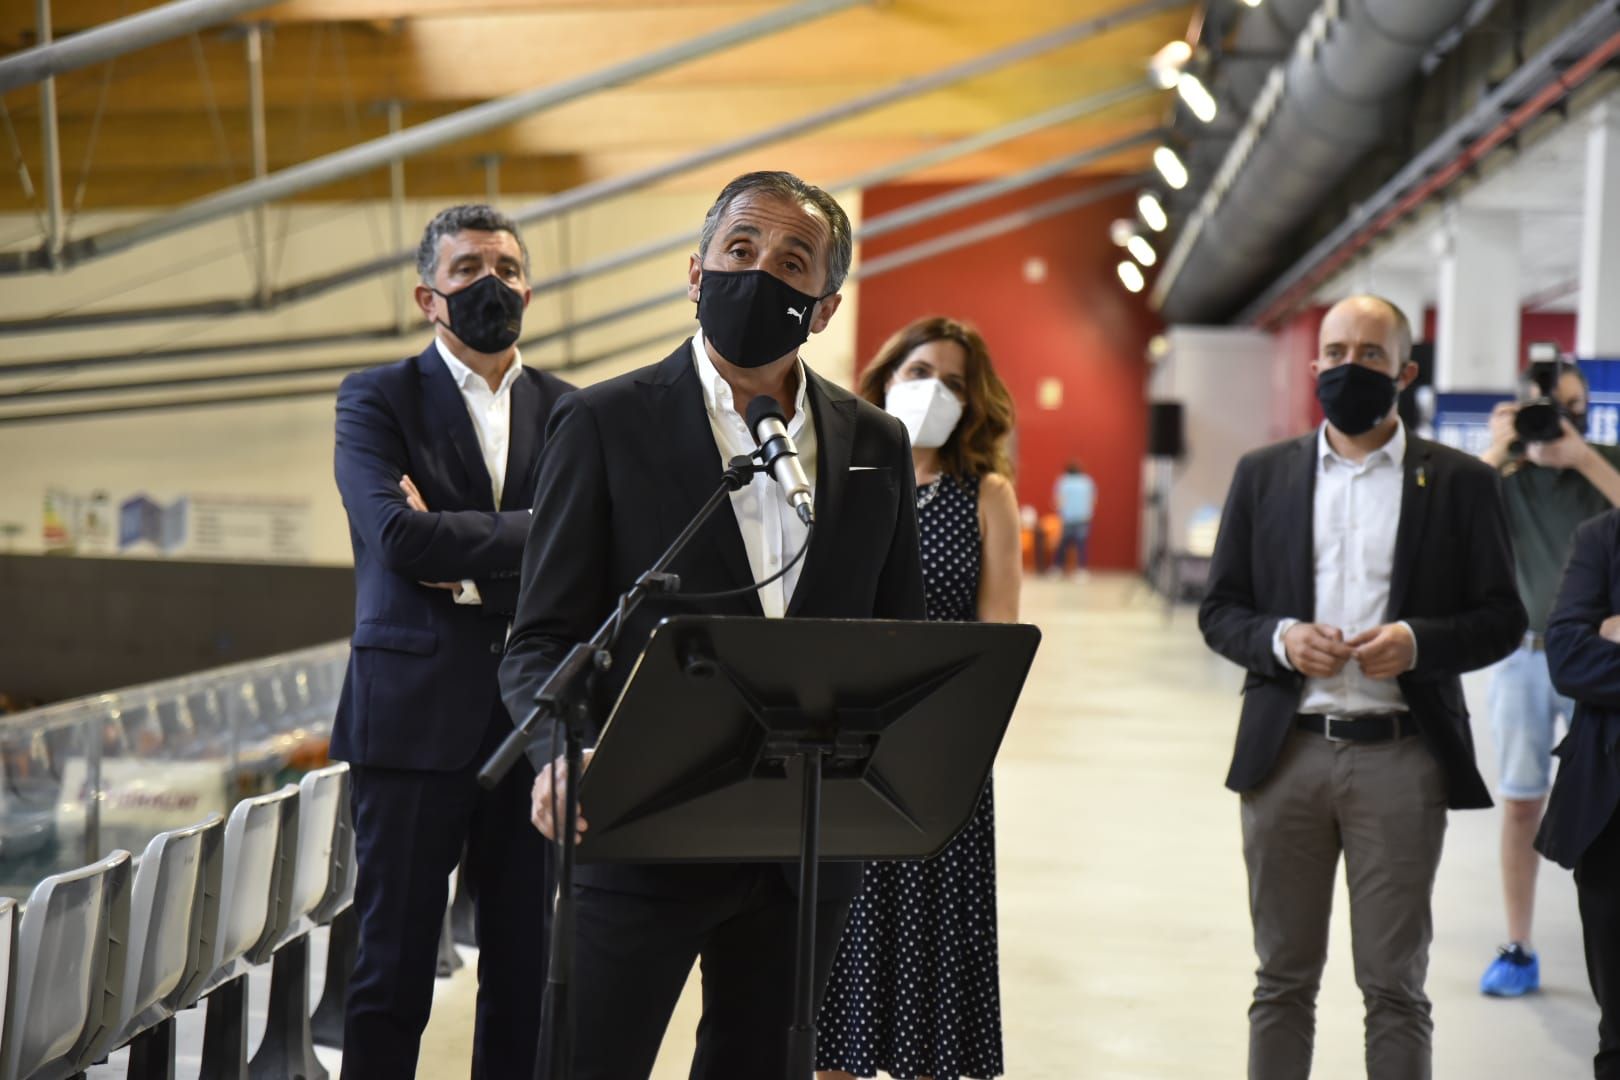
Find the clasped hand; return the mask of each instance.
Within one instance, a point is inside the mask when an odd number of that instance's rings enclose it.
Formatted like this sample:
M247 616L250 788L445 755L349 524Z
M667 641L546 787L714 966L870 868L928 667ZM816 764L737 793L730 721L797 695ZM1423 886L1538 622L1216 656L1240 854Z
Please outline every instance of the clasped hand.
M1294 625L1284 634L1283 643L1289 661L1297 671L1311 678L1330 678L1339 675L1347 662L1356 661L1367 677L1374 679L1391 679L1411 669L1415 661L1416 645L1409 628L1397 623L1383 625L1346 640L1340 629L1322 624L1301 622Z

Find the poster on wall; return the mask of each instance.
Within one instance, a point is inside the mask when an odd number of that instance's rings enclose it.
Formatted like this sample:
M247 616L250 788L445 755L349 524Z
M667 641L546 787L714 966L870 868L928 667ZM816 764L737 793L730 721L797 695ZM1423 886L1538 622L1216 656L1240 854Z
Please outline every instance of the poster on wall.
M114 551L114 530L112 503L107 491L97 491L86 494L77 493L58 488L50 488L45 492L42 542L46 552L86 554L106 554Z
M82 555L118 554L127 556L224 561L304 562L311 559L311 499L301 497L189 494L161 499L145 491L114 498L103 490L88 494L52 487L45 494L42 542L47 552Z
M311 554L311 500L307 498L196 495L190 498L187 515L189 526L186 553L189 557L234 560L307 561Z
M1489 418L1497 403L1516 400L1512 393L1461 392L1437 394L1434 424L1437 441L1477 456L1490 446ZM1578 366L1588 380L1590 391L1587 438L1589 442L1604 445L1620 445L1620 359L1578 359Z

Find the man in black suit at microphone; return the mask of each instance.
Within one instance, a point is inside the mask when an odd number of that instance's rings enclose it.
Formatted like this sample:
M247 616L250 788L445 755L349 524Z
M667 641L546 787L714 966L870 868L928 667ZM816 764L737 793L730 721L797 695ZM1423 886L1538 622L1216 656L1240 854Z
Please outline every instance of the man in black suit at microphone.
M657 620L674 613L801 617L922 619L925 615L909 443L902 424L808 369L798 348L833 319L853 252L847 215L827 193L787 173L763 172L743 175L726 186L706 216L688 279L701 330L658 364L593 386L560 401L549 426L523 565L517 617L501 670L502 693L514 718L529 713L536 693L573 645L587 640L621 595L649 568L715 490L728 460L756 450L756 432L743 416L761 394L776 400L812 493L815 525L806 556L792 564L810 533L776 479L763 474L732 495L672 567L688 596L766 583L757 591L714 601L655 596L642 605L619 640L613 667L600 681L601 705L611 705ZM695 960L703 961L704 1009L691 1076L705 1080L781 1077L792 1010L797 867L771 864L581 865L576 876L575 1075L581 1080L631 1080L649 1075L672 1010ZM860 866L834 863L822 868L817 925L816 993L825 983L847 909L860 884ZM559 751L544 739L530 752L540 769L533 790L533 822L543 834L556 837L552 793L561 787ZM589 829L589 804L578 827Z

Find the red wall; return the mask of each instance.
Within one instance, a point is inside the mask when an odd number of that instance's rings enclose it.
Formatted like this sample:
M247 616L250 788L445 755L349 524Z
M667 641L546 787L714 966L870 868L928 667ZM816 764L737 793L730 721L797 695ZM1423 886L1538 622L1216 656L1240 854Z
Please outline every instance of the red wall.
M1134 196L1121 196L861 282L857 318L857 365L863 368L892 333L920 316L944 315L972 323L985 336L996 369L1014 396L1018 416L1014 448L1019 502L1050 513L1054 481L1070 458L1080 459L1098 483L1098 502L1091 540L1090 565L1099 568L1134 568L1138 562L1141 469L1146 440L1146 345L1159 328L1143 297L1126 292L1114 271L1124 253L1109 240L1109 224L1118 217L1134 217ZM1021 192L863 244L864 260L1086 187L1092 180L1060 180ZM865 192L862 215L869 220L889 210L951 190L947 185L888 185ZM1037 406L1038 383L1049 376L1062 381L1062 406L1050 411ZM1045 280L1026 281L1025 264L1031 257L1045 260Z
M1318 353L1321 324L1328 310L1326 306L1318 305L1298 312L1278 328L1275 335L1274 364L1288 370L1290 378L1280 384L1289 390L1281 400L1274 400L1272 435L1277 439L1292 437L1319 425L1322 420L1322 412L1315 395L1315 382L1307 366Z

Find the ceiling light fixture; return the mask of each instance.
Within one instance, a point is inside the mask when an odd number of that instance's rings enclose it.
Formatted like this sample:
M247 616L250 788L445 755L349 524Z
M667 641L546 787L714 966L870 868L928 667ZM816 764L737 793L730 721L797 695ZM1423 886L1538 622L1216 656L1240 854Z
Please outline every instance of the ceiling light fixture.
M1184 73L1176 84L1178 95L1200 121L1207 124L1214 120L1218 112L1218 106L1215 98L1196 75L1189 73Z
M1145 287L1145 279L1140 268L1132 261L1123 261L1118 264L1117 271L1120 280L1131 293L1140 293Z
M1152 79L1161 89L1168 89L1177 85L1183 69L1193 55L1193 48L1184 40L1175 40L1168 43L1155 53L1149 63L1149 71Z
M1157 258L1156 251L1147 240L1140 236L1133 236L1127 244L1127 248L1131 255L1144 267L1150 267L1156 264Z
M1139 214L1144 223L1155 232L1163 232L1168 226L1168 217L1161 202L1153 192L1143 192L1138 196L1137 205Z
M1188 171L1175 151L1167 146L1160 146L1153 153L1154 165L1169 185L1178 190L1185 188L1189 180Z

